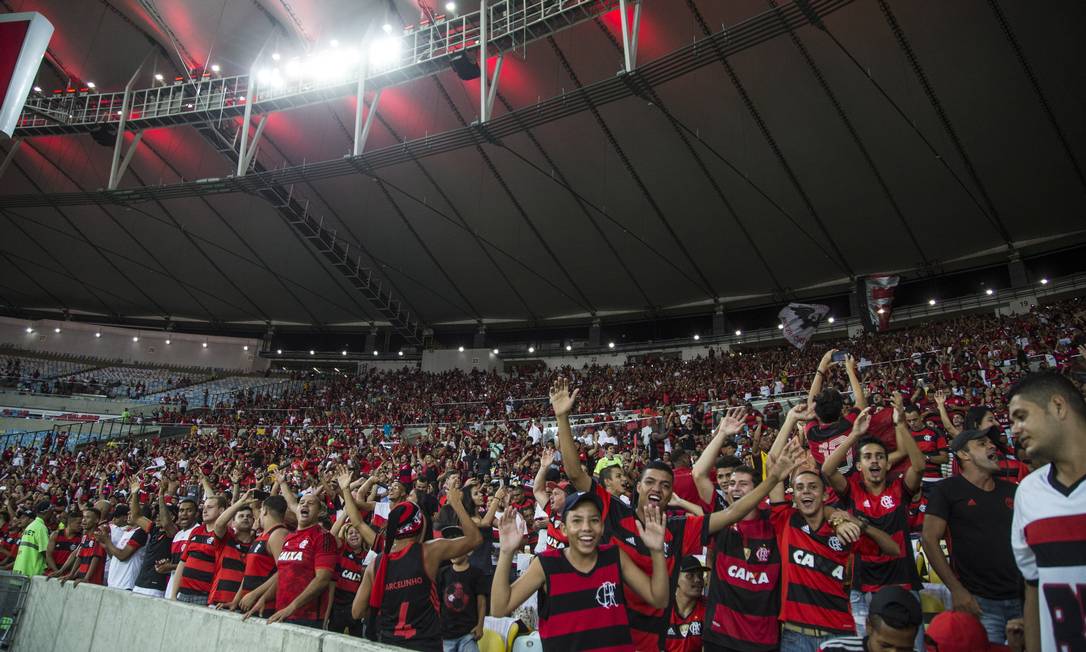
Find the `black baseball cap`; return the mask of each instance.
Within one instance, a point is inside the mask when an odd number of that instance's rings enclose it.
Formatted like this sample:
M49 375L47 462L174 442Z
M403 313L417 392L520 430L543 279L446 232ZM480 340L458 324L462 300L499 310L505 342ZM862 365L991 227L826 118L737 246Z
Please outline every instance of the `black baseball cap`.
M922 613L919 601L909 592L897 586L885 586L873 595L869 607L869 614L879 616L886 624L895 629L901 629L919 626L922 622Z
M578 492L571 494L567 497L561 513L563 521L568 513L568 512L583 502L592 502L599 510L602 515L603 509L603 504L601 498L592 490L587 492Z
M682 559L680 567L680 572L700 572L708 570L708 567L703 564L695 555L688 555Z
M964 430L954 437L950 444L950 451L957 452L965 448L969 441L983 439L987 439L988 435L987 431L975 430Z
M40 514L49 512L54 508L51 502L47 500L42 500L37 503L35 507L35 511Z

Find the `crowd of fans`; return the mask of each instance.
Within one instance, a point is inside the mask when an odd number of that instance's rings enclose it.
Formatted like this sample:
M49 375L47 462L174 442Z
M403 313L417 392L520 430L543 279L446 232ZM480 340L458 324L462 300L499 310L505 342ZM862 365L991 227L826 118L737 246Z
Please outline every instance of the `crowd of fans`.
M1016 316L977 315L834 343L837 348L737 350L688 361L650 360L621 367L560 368L531 374L371 372L303 384L289 396L252 393L202 412L159 414L162 420L192 424L187 437L106 442L73 450L59 442L2 452L0 467L7 513L0 515L0 565L78 583L89 582L265 618L375 638L411 649L471 650L484 635L484 615L507 616L529 602L545 649L732 650L984 649L990 643L1031 650L1082 649L1086 640L1062 594L1046 589L1054 567L1080 585L1086 584L1081 554L1056 559L1010 522L1067 518L1067 528L1039 525L1033 530L1071 550L1086 550L1082 515L1086 506L1086 406L1080 393L1086 340L1086 304L1073 299ZM917 549L949 593L949 609L925 627L921 618ZM413 423L432 424L414 438L402 426Z

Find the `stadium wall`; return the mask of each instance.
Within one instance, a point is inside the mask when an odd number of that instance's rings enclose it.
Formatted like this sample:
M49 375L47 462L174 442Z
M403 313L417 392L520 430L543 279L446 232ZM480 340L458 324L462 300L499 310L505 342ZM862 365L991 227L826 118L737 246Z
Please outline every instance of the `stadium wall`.
M247 652L254 649L263 652L335 652L384 651L398 649L364 640L291 625L268 625L262 620L242 621L240 615L86 584L74 587L38 577L33 579L24 609L18 618L13 649L40 652L116 652L120 650L139 650L143 652L190 652L194 650L214 650L218 652Z
M93 357L133 364L167 365L185 367L202 367L235 371L243 373L262 372L268 367L268 361L257 356L262 343L259 339L205 336L155 330L149 331L100 326L78 322L48 320L30 321L0 317L0 343L35 352ZM95 337L96 332L102 333L100 337ZM171 343L165 344L167 338Z

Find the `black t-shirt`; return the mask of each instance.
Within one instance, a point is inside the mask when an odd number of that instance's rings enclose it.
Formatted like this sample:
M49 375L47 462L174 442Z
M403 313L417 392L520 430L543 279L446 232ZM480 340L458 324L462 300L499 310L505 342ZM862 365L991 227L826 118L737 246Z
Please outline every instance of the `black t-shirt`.
M441 628L441 638L446 639L454 639L467 635L478 623L478 608L477 595L486 595L487 581L480 569L470 566L465 571L457 571L450 565L442 568L438 577L438 586L442 601L440 618Z
M951 566L965 588L972 594L989 599L1011 599L1019 596L1021 581L1010 542L1016 485L996 479L993 491L983 491L960 474L935 483L927 489L928 495L926 514L944 519L948 524L946 538L950 552Z
M135 582L135 586L140 588L165 591L170 575L155 572L155 563L160 560L171 561L172 537L167 536L155 523L148 534L144 557L139 574Z

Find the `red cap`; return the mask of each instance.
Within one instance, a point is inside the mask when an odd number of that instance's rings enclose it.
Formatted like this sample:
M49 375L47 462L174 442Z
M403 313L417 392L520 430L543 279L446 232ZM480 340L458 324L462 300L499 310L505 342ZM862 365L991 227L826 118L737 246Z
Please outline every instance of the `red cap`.
M954 652L1009 651L1009 647L990 643L986 631L978 619L970 613L955 611L945 611L938 614L925 629L925 637L930 640L929 647L934 648L941 652Z

